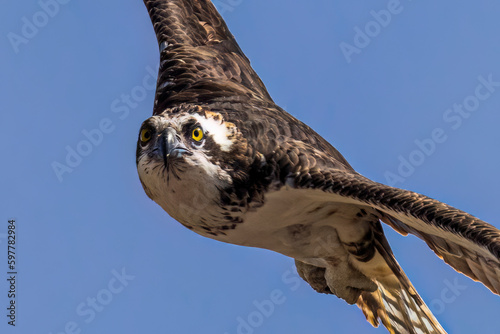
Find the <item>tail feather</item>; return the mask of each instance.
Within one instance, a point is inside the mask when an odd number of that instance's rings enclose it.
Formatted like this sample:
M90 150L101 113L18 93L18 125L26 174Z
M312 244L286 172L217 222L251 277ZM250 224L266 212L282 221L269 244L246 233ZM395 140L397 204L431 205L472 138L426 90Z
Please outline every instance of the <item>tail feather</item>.
M381 320L384 326L392 333L394 332L389 315L384 305L381 292L378 290L372 293L363 291L357 302L358 307L362 310L367 320L372 326L377 327L379 326L379 320Z
M376 237L376 249L382 256L393 274L388 277L376 279L378 289L373 292L362 292L357 302L358 307L362 310L366 318L374 327L378 327L379 319L391 334L446 334L446 332L438 322L417 292L404 272L397 262L385 237L381 234Z
M363 312L368 320L374 327L378 327L379 319L391 334L445 334L446 332L441 326L424 303L420 304L421 298L417 295L412 295L403 289L387 288L378 282L379 289L374 292L363 292L357 302L357 304Z

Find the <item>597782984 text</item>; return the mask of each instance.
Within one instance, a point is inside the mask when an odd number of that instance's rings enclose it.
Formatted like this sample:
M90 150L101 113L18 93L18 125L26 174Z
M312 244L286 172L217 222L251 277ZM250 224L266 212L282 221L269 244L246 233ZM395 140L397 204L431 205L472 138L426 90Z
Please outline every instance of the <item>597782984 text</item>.
M8 291L7 295L8 297L7 316L9 325L14 326L16 325L16 284L17 280L16 259L16 221L12 219L8 221L7 242L8 245L7 250L7 266L8 264L7 281L9 282L8 287Z

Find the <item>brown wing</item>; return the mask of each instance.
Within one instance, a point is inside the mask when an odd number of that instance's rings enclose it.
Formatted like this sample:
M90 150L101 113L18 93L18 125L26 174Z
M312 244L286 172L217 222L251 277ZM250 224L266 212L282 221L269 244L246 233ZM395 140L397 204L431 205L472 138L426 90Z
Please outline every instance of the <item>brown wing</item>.
M243 53L218 12L212 3L208 0L144 0L156 34L160 50L160 64L155 101L154 114L160 114L167 108L183 103L207 103L217 101L239 101L247 98L273 102L261 80L252 68L248 59Z
M322 170L318 168L307 169L290 176L288 183L298 188L315 189L322 190L327 199L329 195L333 201L369 206L377 209L382 213L384 222L403 234L411 233L424 240L431 249L441 258L456 270L482 283L495 293L500 295L500 231L493 226L465 212L438 201L417 193L388 186L374 182L354 172L338 170Z

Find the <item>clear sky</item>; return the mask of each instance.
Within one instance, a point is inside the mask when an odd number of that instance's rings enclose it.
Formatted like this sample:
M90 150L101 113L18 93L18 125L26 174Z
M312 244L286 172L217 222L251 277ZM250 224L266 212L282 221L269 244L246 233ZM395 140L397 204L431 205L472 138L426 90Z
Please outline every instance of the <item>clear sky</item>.
M66 0L5 1L0 12L0 70L2 157L0 187L0 333L170 333L174 334L297 333L385 333L384 329L372 329L358 309L332 296L319 295L296 277L292 259L268 251L234 246L199 237L173 220L143 193L135 168L135 147L140 123L151 115L158 55L157 45L146 9L141 0L74 1ZM495 1L359 1L219 0L225 20L277 103L332 142L359 172L375 180L427 194L477 216L499 227L500 111L500 4ZM398 260L426 302L450 333L500 333L500 298L481 285L451 270L415 237L402 237L385 229ZM17 219L16 329L8 325L7 220Z

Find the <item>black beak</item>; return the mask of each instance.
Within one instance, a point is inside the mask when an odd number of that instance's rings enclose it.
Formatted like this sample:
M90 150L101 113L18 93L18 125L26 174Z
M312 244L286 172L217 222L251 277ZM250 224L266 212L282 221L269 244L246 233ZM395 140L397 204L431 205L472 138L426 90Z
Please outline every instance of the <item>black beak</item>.
M174 129L170 127L168 127L159 134L158 144L160 149L161 154L165 161L170 158L174 159L177 158L182 157L182 155L189 152L186 146L181 142L179 137Z

